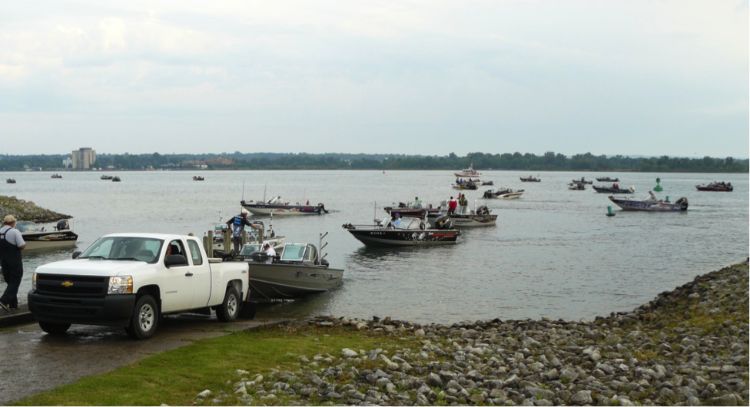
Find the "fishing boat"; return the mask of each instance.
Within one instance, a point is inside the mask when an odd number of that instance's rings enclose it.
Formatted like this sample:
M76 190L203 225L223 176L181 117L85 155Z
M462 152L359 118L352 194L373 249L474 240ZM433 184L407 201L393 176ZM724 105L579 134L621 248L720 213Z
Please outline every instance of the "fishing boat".
M585 185L584 183L576 182L575 181L568 184L568 189L571 190L586 190Z
M323 203L319 203L316 205L310 205L309 201L304 204L292 204L282 201L280 195L265 202L261 201L252 201L247 202L242 200L240 204L254 215L259 215L263 216L272 214L275 216L300 215L320 215L328 213Z
M121 182L121 180L119 176L115 176L111 178L111 181L114 182Z
M18 221L16 227L22 234L23 239L26 243L25 252L49 249L62 249L75 247L78 235L71 230L69 223L67 219L62 219L56 222L54 226L26 221Z
M439 217L433 223L435 228L431 228L429 224L418 218L393 219L387 218L373 225L353 225L349 223L341 226L367 246L378 246L382 247L399 246L424 246L456 244L461 231L453 228L452 222L446 217Z
M484 186L493 186L494 184L494 182L490 180L491 181L485 181L481 182L481 185Z
M608 176L606 177L598 177L597 176L596 181L601 182L619 182L619 178L611 178Z
M491 214L491 210L486 206L482 205L470 213L466 214L455 213L449 214L445 212L428 215L428 221L431 225L435 225L436 220L442 217L447 217L452 222L455 227L460 228L474 227L495 226L498 214Z
M441 211L441 207L433 207L431 203L426 207L419 205L416 206L411 203L407 203L399 202L398 205L387 206L383 208L385 211L393 217L411 217L424 218L425 215L431 213L438 213Z
M542 179L531 176L527 176L529 177L520 177L520 180L523 182L541 182L541 180Z
M194 176L192 177L193 181L203 181L206 179L202 176Z
M514 190L510 188L503 188L505 189L500 189L496 191L491 189L484 192L483 198L488 199L517 199L521 197L524 192L523 188L519 190Z
M112 180L113 178L113 176L107 175L103 175L99 178L102 180Z
M6 181L7 184L15 184L16 182L16 180L12 178L7 178Z
M478 188L478 183L473 180L469 179L470 180L464 180L460 178L456 180L456 183L452 184L452 188L454 189L461 190L477 190Z
M344 269L331 268L323 251L327 244L322 241L328 233L321 235L318 247L309 243L286 243L276 257L271 258L259 250L243 259L249 263L250 302L269 302L299 298L310 294L321 293L334 289L342 285Z
M573 178L572 183L589 184L589 185L593 184L593 181L591 180L586 180L585 177L581 177L581 179L574 179Z
M55 179L61 179L64 177L60 174L56 173L54 174L52 174L50 178Z
M635 190L632 186L626 189L619 188L619 184L615 183L610 187L593 185L592 188L598 193L611 193L626 194L630 194L635 192Z
M469 167L453 174L457 177L462 178L480 177L481 174L473 168L473 163L471 163Z
M660 212L680 212L688 210L688 200L684 196L673 203L665 200L658 200L650 190L650 197L644 200L622 199L609 196L610 201L626 211L637 211Z
M720 182L713 182L707 185L703 184L704 185L696 185L696 189L699 191L725 192L733 192L733 187L731 182L726 182L722 181Z

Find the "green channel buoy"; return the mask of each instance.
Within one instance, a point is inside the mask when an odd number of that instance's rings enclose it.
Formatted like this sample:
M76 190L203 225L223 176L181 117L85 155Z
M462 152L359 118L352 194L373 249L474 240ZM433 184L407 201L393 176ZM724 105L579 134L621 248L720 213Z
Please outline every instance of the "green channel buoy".
M615 214L613 210L611 205L608 205L607 210L606 216L611 217L615 216Z
M661 179L657 177L656 180L657 185L653 188L653 191L658 192L664 191L661 185L660 184Z

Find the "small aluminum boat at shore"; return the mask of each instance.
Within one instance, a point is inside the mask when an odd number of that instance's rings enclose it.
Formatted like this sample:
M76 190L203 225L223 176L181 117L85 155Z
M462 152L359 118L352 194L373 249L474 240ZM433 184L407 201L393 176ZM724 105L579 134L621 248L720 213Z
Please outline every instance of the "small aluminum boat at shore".
M260 201L251 201L247 202L242 199L241 205L254 215L265 216L273 214L275 216L304 215L320 215L328 213L323 203L318 203L317 205L303 204L292 204L282 201L280 195L266 202Z
M294 299L308 295L325 292L338 287L342 285L344 269L331 268L322 251L327 244L323 243L326 234L321 235L320 252L315 245L308 243L285 243L280 253L275 258L271 258L259 251L243 256L243 260L248 262L249 266L250 302L269 302Z
M21 232L26 245L24 252L61 249L72 248L76 246L78 235L72 231L67 220L65 219L59 221L52 227L48 231L46 226L30 222L19 221L17 227Z
M456 244L461 232L453 227L452 222L446 217L441 217L436 219L434 223L435 227L431 229L429 224L417 218L396 219L392 221L388 218L373 225L353 225L349 223L341 226L348 231L357 239L368 246L390 247L395 246L426 246L452 244Z

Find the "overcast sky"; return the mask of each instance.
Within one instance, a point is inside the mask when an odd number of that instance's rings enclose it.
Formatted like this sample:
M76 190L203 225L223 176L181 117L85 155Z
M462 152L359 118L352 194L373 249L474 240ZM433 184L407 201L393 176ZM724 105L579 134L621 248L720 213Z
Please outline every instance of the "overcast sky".
M748 2L739 0L505 1L391 1L140 1L97 1L4 1L0 8L0 154L63 153L87 145L101 153L265 151L282 152L346 152L440 154L473 152L542 152L692 156L748 156Z

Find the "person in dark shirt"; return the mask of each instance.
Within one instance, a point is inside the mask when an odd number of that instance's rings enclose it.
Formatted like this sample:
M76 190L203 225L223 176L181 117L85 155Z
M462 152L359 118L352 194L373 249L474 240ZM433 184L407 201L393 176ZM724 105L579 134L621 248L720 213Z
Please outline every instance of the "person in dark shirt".
M233 254L236 255L240 252L242 243L242 235L244 231L244 226L252 226L252 223L247 219L249 214L247 210L243 208L240 214L235 216L226 222L226 223L231 229L233 249Z

